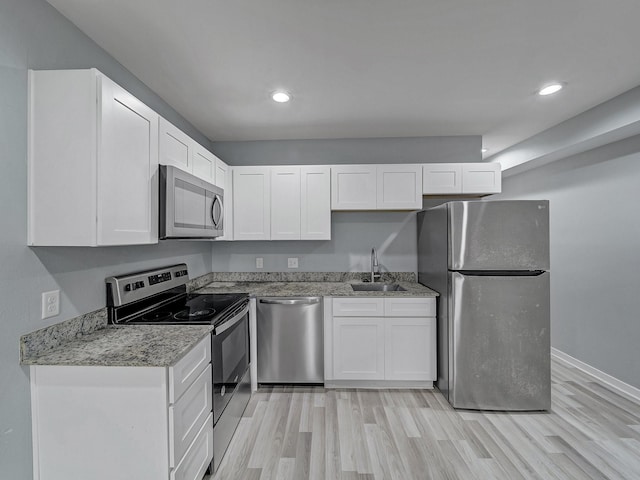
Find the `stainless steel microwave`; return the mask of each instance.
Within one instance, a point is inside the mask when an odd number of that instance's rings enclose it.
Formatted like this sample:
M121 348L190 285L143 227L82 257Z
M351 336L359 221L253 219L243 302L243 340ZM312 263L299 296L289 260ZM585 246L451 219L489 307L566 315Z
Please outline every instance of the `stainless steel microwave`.
M223 203L223 189L196 177L173 166L160 165L160 210L159 235L160 239L185 239L189 238L200 239L214 238L223 235L224 212Z

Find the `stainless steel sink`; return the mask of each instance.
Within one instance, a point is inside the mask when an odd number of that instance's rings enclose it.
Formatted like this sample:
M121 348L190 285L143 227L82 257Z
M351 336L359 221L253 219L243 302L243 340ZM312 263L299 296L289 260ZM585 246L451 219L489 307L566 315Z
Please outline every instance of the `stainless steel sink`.
M384 292L393 291L405 291L407 290L398 284L391 284L369 283L364 283L360 284L351 284L352 289L355 291L380 291Z

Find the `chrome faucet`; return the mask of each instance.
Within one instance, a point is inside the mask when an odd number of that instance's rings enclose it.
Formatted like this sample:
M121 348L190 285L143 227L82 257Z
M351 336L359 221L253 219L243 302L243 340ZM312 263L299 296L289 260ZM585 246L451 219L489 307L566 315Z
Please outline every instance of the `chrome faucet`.
M375 248L372 248L371 253L371 281L372 283L376 281L376 279L380 279L381 277L377 255Z

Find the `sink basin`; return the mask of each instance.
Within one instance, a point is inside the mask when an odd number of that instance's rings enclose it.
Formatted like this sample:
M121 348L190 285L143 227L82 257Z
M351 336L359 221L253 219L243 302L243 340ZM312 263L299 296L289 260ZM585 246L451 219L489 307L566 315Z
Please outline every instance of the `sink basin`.
M406 291L406 289L401 286L397 284L390 284L368 283L363 283L361 284L351 284L352 289L355 291L380 291L384 292L391 291Z

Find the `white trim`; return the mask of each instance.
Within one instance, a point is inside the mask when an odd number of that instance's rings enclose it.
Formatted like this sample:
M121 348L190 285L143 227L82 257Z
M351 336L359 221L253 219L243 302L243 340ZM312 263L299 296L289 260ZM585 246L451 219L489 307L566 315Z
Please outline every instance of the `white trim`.
M552 347L551 352L552 356L556 359L568 365L576 368L593 377L602 383L613 389L622 396L634 402L640 403L640 389L624 382L608 374L561 351Z
M373 389L433 389L433 381L399 381L377 380L325 380L324 387L328 389L356 388Z

